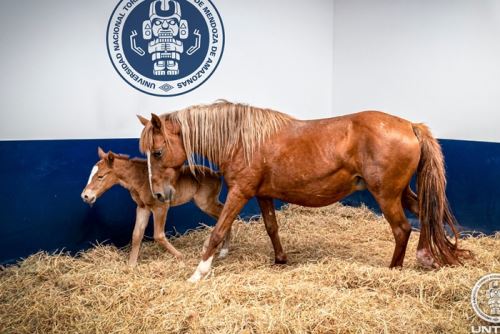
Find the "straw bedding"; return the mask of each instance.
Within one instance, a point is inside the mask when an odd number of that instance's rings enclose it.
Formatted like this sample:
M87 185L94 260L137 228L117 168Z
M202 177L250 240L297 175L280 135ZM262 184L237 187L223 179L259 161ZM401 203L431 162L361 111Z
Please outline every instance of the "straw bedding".
M183 263L177 261L152 242L144 242L137 267L132 269L125 265L129 250L108 246L98 246L75 257L59 254L38 253L13 266L0 270L0 333L326 333L330 332L393 333L469 333L471 324L480 324L470 305L470 292L477 279L487 273L500 271L500 236L467 238L461 244L474 252L476 258L462 266L429 271L417 267L415 257L418 232L412 232L404 268L400 270L387 269L394 246L394 241L388 223L365 208L351 208L338 204L314 210L291 205L278 213L282 241L289 258L289 265L273 266L273 253L270 241L260 220L249 223L235 222L231 251L227 259L215 260L212 275L194 286L186 281L198 262L202 242L210 232L207 227L173 239L172 243L187 257Z

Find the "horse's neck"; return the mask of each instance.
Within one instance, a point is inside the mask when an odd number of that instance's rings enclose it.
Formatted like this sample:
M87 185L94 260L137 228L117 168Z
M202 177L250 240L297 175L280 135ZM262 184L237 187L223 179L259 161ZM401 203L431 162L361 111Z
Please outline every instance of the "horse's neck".
M144 173L146 169L142 163L128 160L124 160L119 162L120 165L115 172L119 180L120 185L127 189L127 190L132 191L139 193L141 189L144 184L145 177L148 177Z

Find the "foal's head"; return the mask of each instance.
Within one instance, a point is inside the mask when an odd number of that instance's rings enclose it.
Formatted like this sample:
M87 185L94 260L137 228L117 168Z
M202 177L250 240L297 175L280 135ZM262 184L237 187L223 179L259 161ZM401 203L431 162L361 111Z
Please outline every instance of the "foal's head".
M88 182L81 195L83 201L91 205L106 191L119 182L118 178L114 172L113 166L115 158L115 154L110 151L106 154L99 146L98 151L98 155L100 159L94 166L89 177Z
M163 119L153 113L151 121L139 116L138 117L144 128L141 135L140 144L141 151L146 154L148 163L148 172L150 187L154 197L163 202L168 200L172 200L175 190L175 183L186 158L186 153L184 149L180 127L178 123L167 118Z

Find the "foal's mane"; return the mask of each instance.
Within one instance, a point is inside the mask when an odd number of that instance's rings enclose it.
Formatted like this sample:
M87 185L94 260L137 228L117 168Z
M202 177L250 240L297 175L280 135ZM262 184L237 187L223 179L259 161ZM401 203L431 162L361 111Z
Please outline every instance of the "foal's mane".
M125 154L113 153L113 157L116 159L125 160L130 160L130 156Z
M145 163L146 161L145 159L137 157L131 158L130 157L130 156L126 154L116 153L113 152L113 158L115 159L127 161L135 163Z
M246 104L234 103L223 100L219 100L212 104L206 105L195 105L184 109L159 116L163 120L170 121L180 126L182 138L190 169L194 172L195 168L194 153L205 157L213 163L218 164L230 158L238 147L242 147L246 163L249 163L254 152L271 136L292 120L292 116L269 109L254 107ZM140 141L140 148L143 153L151 150L153 143L153 128L150 121L143 130Z

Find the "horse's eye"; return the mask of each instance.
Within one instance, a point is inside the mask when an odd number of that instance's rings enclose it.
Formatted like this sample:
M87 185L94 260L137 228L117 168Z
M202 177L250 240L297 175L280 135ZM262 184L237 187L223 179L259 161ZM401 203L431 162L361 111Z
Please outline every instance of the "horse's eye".
M159 151L155 151L154 150L153 155L155 158L160 158L162 155L162 150L157 150Z
M100 180L104 179L104 175L99 175L98 178Z

